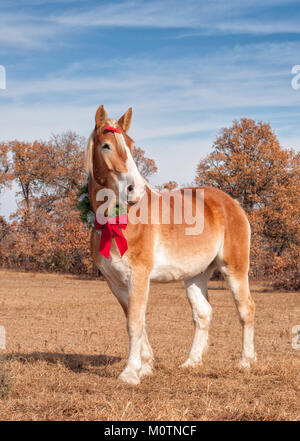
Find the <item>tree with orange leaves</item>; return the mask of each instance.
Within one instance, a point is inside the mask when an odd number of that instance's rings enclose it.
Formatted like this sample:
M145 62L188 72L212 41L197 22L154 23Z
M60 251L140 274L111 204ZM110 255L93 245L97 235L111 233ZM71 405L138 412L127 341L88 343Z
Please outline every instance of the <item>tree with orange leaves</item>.
M83 262L87 262L88 258L87 240L88 230L80 221L76 207L77 201L77 188L85 181L84 160L84 139L72 132L68 132L61 135L53 135L49 142L41 142L25 143L14 141L9 144L12 154L12 175L20 189L18 193L21 198L18 209L11 217L15 220L12 224L18 239L18 246L13 249L15 259L19 265L27 269L61 269L68 271L77 266L78 273L84 271ZM73 231L74 236L70 242L70 237ZM80 260L74 256L81 256ZM78 264L74 264L74 258Z
M21 205L21 210L28 212L32 202L39 200L39 204L44 198L48 204L48 209L51 210L51 203L75 191L80 183L84 181L84 155L83 151L84 139L72 132L68 132L61 135L53 135L48 143L36 141L29 143L14 141L8 144L13 154L12 167L12 176L19 186L20 190L19 194L22 198Z
M149 177L157 172L157 167L154 160L146 157L145 155L145 151L140 148L135 147L133 153L133 158L136 164L139 171L142 175L145 178L149 178Z
M0 191L1 193L1 189L8 185L11 180L11 175L9 171L10 166L10 162L8 157L8 153L9 149L6 143L2 144L0 144Z
M295 288L300 288L298 261L300 255L299 224L299 200L300 196L299 177L299 155L292 150L282 149L269 124L245 118L234 122L232 127L223 129L213 145L213 151L198 164L195 182L199 185L211 185L221 189L239 201L247 213L252 229L252 273L262 277L270 275L278 287Z
M42 190L44 185L45 177L48 173L47 168L47 162L48 160L46 152L46 145L37 141L30 143L15 141L13 141L8 144L12 153L12 177L18 185L20 189L17 195L21 196L20 209L19 214L22 213L26 219L29 215L31 206L31 202Z
M167 182L157 186L155 187L160 191L167 190L171 191L178 187L177 181L171 180Z
M9 187L12 178L9 170L10 166L10 162L8 156L9 147L5 144L0 144L0 193L5 187ZM8 234L10 229L8 224L4 217L0 216L0 242L3 248L4 241ZM1 260L1 254L0 257Z

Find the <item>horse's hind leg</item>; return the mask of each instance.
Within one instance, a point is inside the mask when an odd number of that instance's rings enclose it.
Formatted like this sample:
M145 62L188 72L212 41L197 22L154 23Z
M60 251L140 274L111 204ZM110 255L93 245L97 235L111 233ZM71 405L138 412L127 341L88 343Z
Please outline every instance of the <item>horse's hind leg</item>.
M238 312L242 328L243 337L242 342L242 350L240 364L241 367L250 367L251 362L256 362L256 357L254 347L254 325L255 305L250 293L248 276L250 248L250 234L251 236L250 226L245 215L237 203L231 204L230 212L227 213L227 227L225 231L223 245L216 262L220 270L228 281Z
M195 367L202 364L202 357L207 348L208 340L208 335L212 312L212 308L208 300L207 283L213 271L213 268L204 273L199 275L186 281L185 282L186 293L192 309L192 315L194 323L194 336L191 348L187 360L180 367Z
M237 277L233 275L227 276L227 278L236 304L243 330L243 335L242 350L240 364L241 367L250 367L251 362L256 362L256 355L254 349L254 325L255 305L250 293L248 279L248 275L241 277Z
M243 274L228 270L222 270L228 282L236 305L243 331L242 350L239 366L249 368L250 364L256 361L256 355L254 349L254 323L255 305L250 293L248 278L248 271Z

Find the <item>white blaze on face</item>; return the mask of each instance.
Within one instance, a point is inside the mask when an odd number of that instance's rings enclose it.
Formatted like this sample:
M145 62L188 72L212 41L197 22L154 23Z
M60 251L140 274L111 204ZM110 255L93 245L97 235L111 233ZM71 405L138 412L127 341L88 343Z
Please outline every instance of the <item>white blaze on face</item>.
M115 133L116 139L119 144L125 149L127 156L126 165L127 173L122 173L121 180L120 184L126 193L129 186L133 186L133 190L128 193L128 201L137 202L141 199L144 194L145 188L145 181L139 172L137 167L134 161L130 150L128 147L122 134Z

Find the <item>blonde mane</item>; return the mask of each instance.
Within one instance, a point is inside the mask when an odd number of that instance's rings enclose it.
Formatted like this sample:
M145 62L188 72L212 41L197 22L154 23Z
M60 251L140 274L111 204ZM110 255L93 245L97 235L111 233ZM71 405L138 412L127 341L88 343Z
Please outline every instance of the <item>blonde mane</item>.
M88 141L85 154L85 162L86 170L87 174L93 178L93 161L94 141L94 129L88 140Z

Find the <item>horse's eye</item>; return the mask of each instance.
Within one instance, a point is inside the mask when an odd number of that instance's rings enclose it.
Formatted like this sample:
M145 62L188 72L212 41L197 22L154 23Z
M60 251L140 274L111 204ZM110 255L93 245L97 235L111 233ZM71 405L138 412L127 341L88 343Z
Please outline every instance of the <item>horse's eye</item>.
M110 148L109 144L104 144L102 147L102 149L105 149L110 150Z

